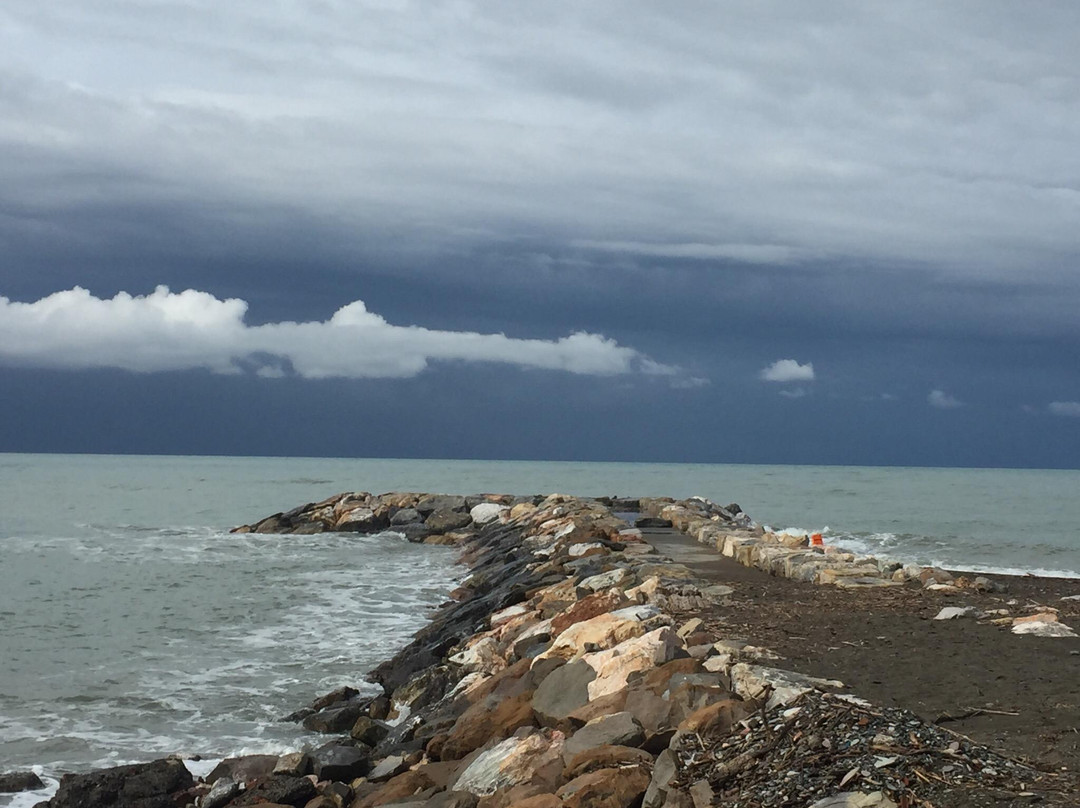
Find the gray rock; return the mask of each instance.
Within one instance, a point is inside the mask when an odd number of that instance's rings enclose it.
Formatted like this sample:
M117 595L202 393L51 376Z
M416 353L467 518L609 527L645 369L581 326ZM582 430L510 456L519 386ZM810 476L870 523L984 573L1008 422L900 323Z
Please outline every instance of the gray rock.
M273 755L251 755L224 759L204 778L206 783L215 784L221 779L230 780L241 783L261 778L271 774L278 762L278 757Z
M423 518L417 510L413 508L405 508L398 511L390 520L391 526L398 526L422 522Z
M232 801L229 806L253 806L267 803L294 806L294 808L301 808L316 795L316 788L307 777L295 777L284 775L270 775Z
M390 726L384 722L372 718L366 715L361 715L354 724L350 732L351 737L369 746L374 747L384 739L390 732Z
M579 660L562 666L549 673L537 689L534 695L532 705L534 711L543 723L550 726L558 726L564 724L572 713L589 702L588 684L596 678L596 671L584 661Z
M430 494L420 499L415 508L422 516L426 517L438 510L448 510L462 512L469 510L466 498L462 496L439 494Z
M382 759L371 769L367 776L370 782L381 782L389 779L407 770L409 765L407 756L403 754L389 756Z
M339 703L319 711L303 719L302 724L304 728L312 732L327 733L349 732L367 705L367 700L356 700L345 703Z
M199 804L201 808L220 808L225 805L240 793L241 789L240 784L228 777L220 777L213 785L209 793L204 796Z
M600 717L589 722L566 741L564 748L564 757L569 760L579 753L596 747L610 745L636 747L645 742L645 734L641 725L630 712L626 711Z
M306 776L311 770L311 760L307 753L300 752L286 754L279 757L277 763L274 767L272 773L294 776Z
M671 751L665 749L657 758L654 764L652 778L643 800L643 808L661 808L665 801L670 783L676 775L676 766L675 759Z
M366 749L331 743L318 748L311 753L314 774L321 780L340 780L346 782L367 775L372 767Z
M40 789L45 787L38 776L33 771L25 771L23 772L14 772L0 775L0 793L9 793Z
M432 532L444 533L467 527L472 523L472 518L467 512L463 513L446 508L433 511L426 519L424 523Z
M57 793L47 804L52 808L175 808L176 802L172 795L189 788L194 784L192 776L181 760L163 759L151 762L99 770L85 774L67 774L62 777Z

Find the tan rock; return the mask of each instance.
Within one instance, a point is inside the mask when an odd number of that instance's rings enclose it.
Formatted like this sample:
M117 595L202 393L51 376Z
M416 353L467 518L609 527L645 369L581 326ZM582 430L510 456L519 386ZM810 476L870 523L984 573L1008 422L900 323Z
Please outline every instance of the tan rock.
M557 730L544 729L535 731L524 737L514 737L504 740L477 756L461 774L453 786L454 790L468 792L480 797L488 796L500 790L522 785L533 785L549 792L554 791L563 771L562 756L565 736Z
M628 677L636 671L649 670L671 660L680 644L678 638L670 628L664 627L644 635L625 640L609 650L586 654L582 659L597 672L596 678L587 685L590 701L626 687Z
M530 797L509 803L509 808L559 808L564 803L554 794L548 794L540 794Z
M352 808L373 808L393 802L401 802L404 798L414 795L435 785L434 781L422 768L412 771L408 771L398 775L385 782L375 791L352 803Z
M556 793L568 808L627 808L639 804L650 783L650 772L644 765L596 770L579 776L560 787Z
M549 649L540 658L554 657L569 659L595 649L609 649L628 639L642 636L644 629L640 621L610 614L602 614L592 618L572 625L558 635Z
M556 637L572 625L589 620L600 615L609 613L625 605L628 601L621 593L607 591L594 594L585 597L575 603L563 612L551 619L550 628L551 633Z
M626 746L614 745L607 745L586 750L574 756L570 760L564 773L564 777L571 780L583 774L600 769L639 765L651 767L654 759L649 753L641 749Z
M535 724L531 702L533 692L524 692L512 698L503 698L493 705L489 699L479 701L468 708L459 718L437 752L440 759L445 760L459 759L479 748L492 739L506 738L519 728Z
M1027 623L1046 622L1058 622L1059 618L1057 612L1045 611L1028 616L1013 618L1013 624L1018 625Z
M750 715L753 711L753 706L743 701L732 699L725 699L694 711L677 726L679 730L702 734L713 729L720 733L726 733L737 723Z

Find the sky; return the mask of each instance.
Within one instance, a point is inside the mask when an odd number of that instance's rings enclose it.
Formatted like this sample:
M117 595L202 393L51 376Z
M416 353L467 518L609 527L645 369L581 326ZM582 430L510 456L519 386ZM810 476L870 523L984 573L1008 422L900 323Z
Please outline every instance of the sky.
M838 2L407 2L403 0L51 0L6 0L0 7L0 451L89 452L1080 468L1080 61L1074 57L1080 6L1070 1Z

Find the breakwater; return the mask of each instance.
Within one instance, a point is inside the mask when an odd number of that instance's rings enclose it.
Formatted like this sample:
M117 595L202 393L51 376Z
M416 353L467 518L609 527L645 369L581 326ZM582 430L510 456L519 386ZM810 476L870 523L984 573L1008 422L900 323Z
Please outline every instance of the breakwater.
M333 737L326 745L293 754L228 760L197 782L177 760L66 777L50 805L249 805L265 803L321 808L406 803L443 806L699 805L722 799L733 805L896 805L958 791L1012 787L1020 794L1042 775L899 711L880 710L844 693L842 683L796 675L774 666L769 650L713 634L693 613L722 608L732 589L700 580L691 568L658 556L644 533L620 516L630 510L651 514L643 528L694 530L699 541L706 526L750 546L766 537L739 509L702 500L589 500L557 495L541 498L347 494L270 517L240 530L272 532L371 531L399 528L416 541L458 545L471 573L409 645L370 674L383 690L373 698L348 689L325 695L289 718ZM857 561L831 554L829 569ZM813 760L794 779L790 773L800 760Z

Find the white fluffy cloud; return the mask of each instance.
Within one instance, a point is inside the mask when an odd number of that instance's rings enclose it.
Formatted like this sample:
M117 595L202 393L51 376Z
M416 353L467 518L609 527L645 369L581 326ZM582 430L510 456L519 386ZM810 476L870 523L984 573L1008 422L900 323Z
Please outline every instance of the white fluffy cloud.
M935 389L930 392L927 399L930 406L940 409L955 409L963 406L963 402L951 395L939 389Z
M1080 417L1080 402L1074 401L1054 401L1049 404L1048 408L1051 414L1059 416L1072 417Z
M524 367L593 375L639 373L679 378L682 373L601 335L581 332L555 340L516 339L500 334L430 330L422 327L392 325L357 301L342 307L326 322L283 322L252 326L243 323L248 303L239 299L221 300L208 293L189 289L178 294L161 285L151 295L133 296L122 292L111 299L101 299L78 287L25 304L0 297L0 363L56 368L118 368L139 372L147 372L205 368L217 373L254 372L263 377L285 376L292 372L306 378L404 378L419 374L432 361L498 362Z
M801 364L795 359L782 359L774 362L759 372L759 377L762 381L783 383L790 382L807 382L816 379L812 363Z

